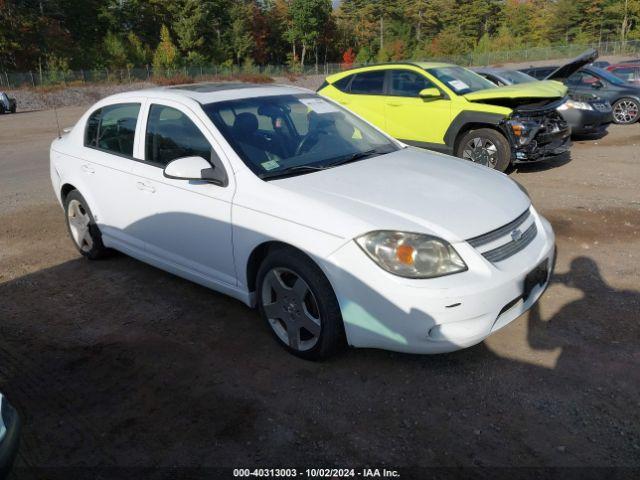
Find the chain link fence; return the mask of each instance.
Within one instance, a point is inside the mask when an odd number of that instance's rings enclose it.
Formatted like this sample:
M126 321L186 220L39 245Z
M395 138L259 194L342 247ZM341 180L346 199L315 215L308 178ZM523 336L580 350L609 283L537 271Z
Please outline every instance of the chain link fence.
M77 85L87 83L131 83L149 81L159 78L164 79L178 78L196 80L219 77L230 78L240 75L262 75L273 77L320 74L327 75L343 70L347 66L339 63L324 63L319 65L305 65L304 69L299 66L275 65L227 66L221 65L184 67L171 70L155 70L150 67L122 69L96 69L68 71L54 70L40 70L25 72L0 72L0 88L13 88L64 85ZM476 66L517 62L530 62L574 57L590 48L596 48L601 56L626 55L633 57L640 57L640 40L623 42L604 42L587 45L562 45L546 47L538 47L507 51L473 52L461 55L433 58L426 58L418 60L444 61L465 66Z

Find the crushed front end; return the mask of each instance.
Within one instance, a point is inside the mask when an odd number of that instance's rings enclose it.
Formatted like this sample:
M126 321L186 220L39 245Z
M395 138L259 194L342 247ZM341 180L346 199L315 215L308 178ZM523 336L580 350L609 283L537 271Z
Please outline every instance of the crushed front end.
M553 101L520 106L513 111L512 115L503 122L503 126L511 145L513 163L524 163L538 161L566 153L571 147L571 127L556 110L565 100L564 99Z

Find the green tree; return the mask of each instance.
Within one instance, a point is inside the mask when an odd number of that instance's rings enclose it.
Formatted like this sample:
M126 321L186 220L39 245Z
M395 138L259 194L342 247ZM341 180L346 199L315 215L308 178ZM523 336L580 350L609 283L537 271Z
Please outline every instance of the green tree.
M178 61L178 51L171 38L169 30L166 25L162 25L160 32L160 40L153 57L153 68L159 70L170 70L176 68Z
M127 49L124 42L120 36L110 31L108 31L104 38L103 43L105 54L105 60L106 66L112 69L122 69L127 67L128 59Z
M331 0L292 0L291 6L292 34L294 40L299 42L301 46L301 53L300 58L301 66L304 67L305 59L308 49L313 48L317 55L317 46L323 32L324 27L329 20L332 9Z
M231 18L231 43L236 63L240 65L243 58L250 52L253 45L253 38L251 30L250 17L250 8L245 2L238 0L233 6L230 12Z

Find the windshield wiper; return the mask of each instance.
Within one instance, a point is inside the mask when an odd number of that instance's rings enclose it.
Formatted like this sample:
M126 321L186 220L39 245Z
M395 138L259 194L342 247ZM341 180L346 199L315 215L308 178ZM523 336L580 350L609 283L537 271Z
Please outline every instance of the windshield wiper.
M376 149L371 149L366 151L358 152L354 153L343 158L335 162L328 164L326 168L342 165L364 159L379 153Z
M300 173L305 173L323 170L330 167L328 166L299 165L286 168L278 171L271 174L265 174L260 177L264 180L269 180L273 179L282 178Z
M309 165L301 165L289 167L270 174L261 175L262 180L269 180L287 177L301 173L308 173L327 169L353 162L366 158L379 153L376 149L371 149L366 151L354 153L340 159L340 160L324 165L319 166Z

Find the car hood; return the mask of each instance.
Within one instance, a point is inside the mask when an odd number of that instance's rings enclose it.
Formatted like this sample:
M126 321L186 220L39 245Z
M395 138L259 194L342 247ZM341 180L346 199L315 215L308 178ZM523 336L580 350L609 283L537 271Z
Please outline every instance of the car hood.
M313 173L269 182L289 192L286 198L301 197L299 204L312 205L314 211L306 211L305 224L347 238L352 238L371 230L384 229L411 231L438 235L452 242L470 238L489 232L515 219L530 206L530 202L515 183L503 174L473 163L445 155L409 147L392 153ZM296 222L304 220L295 217Z
M595 61L598 57L598 53L596 49L591 49L558 68L546 77L546 80L554 80L563 81L583 67Z
M566 87L560 83L555 81L541 81L535 82L517 84L481 90L463 95L467 100L475 102L480 102L500 100L521 100L526 103L533 99L542 99L546 98L553 99L561 98L565 96L567 91Z

